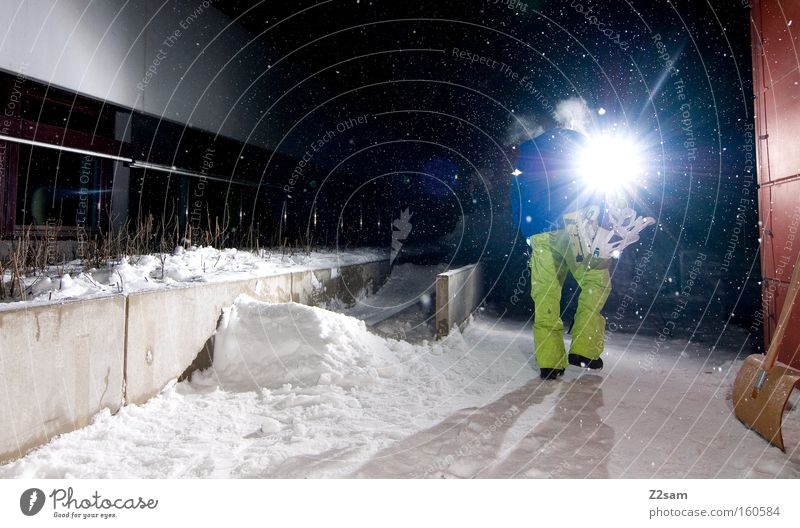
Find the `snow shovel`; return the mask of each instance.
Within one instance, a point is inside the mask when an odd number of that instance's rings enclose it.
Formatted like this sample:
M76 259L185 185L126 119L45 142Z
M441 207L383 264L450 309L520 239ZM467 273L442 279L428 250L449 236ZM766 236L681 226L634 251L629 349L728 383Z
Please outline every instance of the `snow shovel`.
M800 254L793 271L786 299L772 340L766 355L754 354L746 358L741 367L734 382L733 395L734 413L740 421L760 434L768 441L785 451L781 428L783 414L790 395L800 379L800 370L775 363L800 289Z

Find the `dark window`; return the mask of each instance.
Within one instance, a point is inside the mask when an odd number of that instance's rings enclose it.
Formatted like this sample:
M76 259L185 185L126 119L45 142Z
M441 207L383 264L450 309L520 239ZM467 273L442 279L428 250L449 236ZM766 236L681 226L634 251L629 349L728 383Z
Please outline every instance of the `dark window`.
M19 149L19 168L17 182L17 200L16 221L17 225L54 225L66 227L77 227L89 230L100 227L102 220L107 216L110 185L103 176L110 170L105 161L95 157L67 152L63 152L45 148L22 145Z

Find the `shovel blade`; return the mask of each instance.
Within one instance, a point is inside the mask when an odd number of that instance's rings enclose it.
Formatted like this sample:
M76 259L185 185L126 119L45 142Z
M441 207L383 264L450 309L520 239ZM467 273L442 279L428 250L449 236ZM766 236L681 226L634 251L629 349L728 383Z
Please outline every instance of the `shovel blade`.
M800 371L777 363L770 369L765 382L761 389L754 395L755 382L761 367L764 355L754 354L745 359L738 373L734 383L733 394L734 413L739 420L763 436L766 440L785 451L781 428L783 413L792 391L800 380Z

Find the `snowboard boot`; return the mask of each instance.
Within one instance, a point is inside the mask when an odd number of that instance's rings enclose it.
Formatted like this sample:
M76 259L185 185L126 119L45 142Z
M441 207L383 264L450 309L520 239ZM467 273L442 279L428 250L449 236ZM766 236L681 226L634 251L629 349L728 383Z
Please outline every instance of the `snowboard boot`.
M540 368L540 378L543 380L555 380L564 374L564 369L550 368Z
M590 359L580 355L571 353L568 356L568 363L572 365L593 370L601 370L603 367L603 360L600 358L594 359Z

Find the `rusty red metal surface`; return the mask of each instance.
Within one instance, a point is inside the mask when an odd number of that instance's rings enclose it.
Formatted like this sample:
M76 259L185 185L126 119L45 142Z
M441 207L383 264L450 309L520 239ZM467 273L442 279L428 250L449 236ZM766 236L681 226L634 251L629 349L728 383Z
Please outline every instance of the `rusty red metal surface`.
M752 11L752 38L755 105L755 121L759 191L759 217L763 227L761 254L763 282L762 292L765 340L769 344L782 308L792 270L800 250L800 124L800 2L780 0L755 0ZM800 369L800 306L795 306L786 337L786 344L780 352L779 361Z

